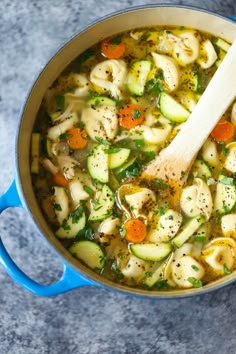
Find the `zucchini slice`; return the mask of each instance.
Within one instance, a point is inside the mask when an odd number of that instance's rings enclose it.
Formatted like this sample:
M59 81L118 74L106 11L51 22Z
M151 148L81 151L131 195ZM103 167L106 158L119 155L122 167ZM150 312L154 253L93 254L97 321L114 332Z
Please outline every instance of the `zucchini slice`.
M31 142L31 173L38 174L39 172L39 163L40 145L40 134L38 133L32 133Z
M106 183L109 181L108 160L108 156L110 156L103 151L107 148L102 144L100 144L95 146L89 155L87 159L87 164L88 170L92 178L96 179L97 180L102 183Z
M52 143L50 139L46 138L42 140L41 145L41 149L43 156L45 156L47 158L51 158L53 156L52 151Z
M119 167L123 165L127 160L130 154L130 149L124 148L119 148L121 149L117 152L110 154L109 153L108 161L108 165L109 169L114 169Z
M127 87L129 91L133 94L138 96L142 96L144 92L147 79L147 78L152 66L152 62L148 60L142 60L134 62L127 76Z
M69 249L70 253L77 258L87 265L89 268L101 270L104 266L105 261L105 257L103 251L99 245L92 241L82 240L84 241L79 241L73 244Z
M194 163L192 167L191 171L195 178L201 178L206 180L212 176L212 173L208 165L203 160L197 159Z
M96 96L91 98L87 101L87 105L91 107L92 108L96 108L102 106L111 106L115 107L116 105L116 101L108 97L104 96Z
M230 44L227 43L227 42L220 38L217 38L215 42L215 45L219 48L226 52L228 52L229 48L230 48Z
M230 178L220 174L216 188L215 198L214 203L214 212L220 214L225 214L232 210L236 202L236 187L234 183L233 182L233 178Z
M79 232L80 231L85 227L86 221L85 213L81 213L83 214L76 220L77 218L74 217L76 210L74 212L70 214L68 219L66 220L65 218L64 220L61 227L56 231L56 235L58 238L67 239L73 238L77 236Z
M89 218L90 221L98 221L103 220L108 217L111 213L115 202L114 194L110 188L106 185L103 185L102 189L101 194L98 200L91 200L91 212Z
M160 110L163 116L171 121L181 123L181 122L185 122L188 118L190 114L191 113L187 110L171 96L168 94L164 92L163 91L160 95L160 100L159 102L160 106Z
M182 246L199 228L206 220L202 215L199 215L189 220L184 226L181 232L173 239L172 238L172 243L178 248Z
M160 261L168 256L172 249L172 247L170 243L161 243L157 244L151 243L145 243L141 244L132 244L130 247L131 252L138 258L148 261Z

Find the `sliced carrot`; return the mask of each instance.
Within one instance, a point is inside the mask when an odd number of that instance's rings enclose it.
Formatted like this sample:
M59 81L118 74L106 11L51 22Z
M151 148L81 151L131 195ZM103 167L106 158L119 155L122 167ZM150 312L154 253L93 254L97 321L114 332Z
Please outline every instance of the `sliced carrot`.
M131 242L138 243L142 242L145 238L147 234L147 229L145 224L142 220L138 219L130 219L125 223L124 227L125 231L125 237L127 241Z
M125 51L125 47L124 43L120 42L115 40L115 38L107 38L102 42L101 49L102 54L106 57L110 59L116 59L121 58Z
M118 113L119 122L120 126L124 128L129 129L133 128L143 123L144 119L144 116L142 111L138 105L134 104L127 104L127 105L120 109Z
M54 182L55 184L66 188L67 187L68 187L69 182L64 176L62 173L59 172L53 175Z
M235 129L232 123L226 120L220 120L212 131L211 134L212 137L218 142L227 142L233 139L234 137Z
M87 145L88 141L88 137L86 132L84 129L76 128L72 128L67 132L68 134L68 143L69 147L76 150L77 149L82 149Z

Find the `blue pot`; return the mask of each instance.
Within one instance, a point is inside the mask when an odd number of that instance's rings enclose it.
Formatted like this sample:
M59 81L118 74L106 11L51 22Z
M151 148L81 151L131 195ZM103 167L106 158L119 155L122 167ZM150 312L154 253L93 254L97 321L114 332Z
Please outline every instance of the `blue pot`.
M0 212L9 207L19 206L25 209L31 216L39 232L60 259L64 266L63 276L56 283L49 285L41 285L30 278L12 261L0 238L0 262L9 275L24 288L37 295L44 296L53 296L83 286L96 286L103 287L133 295L151 298L173 298L190 296L210 291L229 284L235 280L235 275L228 276L201 288L166 292L162 291L151 291L131 288L117 284L104 278L87 268L72 256L55 237L44 219L40 209L35 198L31 182L29 157L31 134L35 118L46 90L67 66L83 51L102 39L113 34L135 28L140 27L157 25L181 25L209 32L226 39L231 42L236 38L236 16L232 20L200 9L165 5L161 6L152 5L148 6L137 7L112 14L93 23L88 27L84 28L73 38L61 48L49 62L35 81L30 91L21 113L21 118L17 134L15 158L16 169L15 178L6 193L0 197Z

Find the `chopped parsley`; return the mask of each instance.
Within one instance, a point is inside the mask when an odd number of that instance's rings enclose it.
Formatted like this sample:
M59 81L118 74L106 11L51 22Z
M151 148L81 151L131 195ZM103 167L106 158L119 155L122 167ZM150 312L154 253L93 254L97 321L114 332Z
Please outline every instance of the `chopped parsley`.
M120 35L117 35L115 36L109 40L109 44L114 45L119 45L121 43L122 39Z
M155 75L154 78L153 78L147 82L147 92L150 93L155 94L153 95L158 96L162 91L163 93L164 89L162 82L164 79L164 77L162 73L159 73Z
M56 101L57 108L62 111L64 111L65 105L65 97L61 95L59 95L55 97Z
M97 136L95 136L95 140L104 145L104 146L108 146L112 144L107 140L101 138Z
M120 100L116 100L116 105L117 109L121 109L122 108L124 104L122 99L118 99Z
M159 179L157 178L153 180L157 185L158 188L164 189L169 188L169 186L166 182L165 184L162 179Z
M194 264L191 266L193 270L197 272L198 270L199 272L199 268L195 265Z
M229 150L230 149L224 146L222 148L222 152L224 156L227 156Z
M62 228L66 231L72 230L71 229L71 228L66 219L64 219L62 223Z
M132 113L132 117L135 119L139 118L142 114L138 109L134 109Z
M164 206L161 206L160 209L160 216L165 215L166 211L169 209L169 205L168 204Z
M161 279L157 281L155 285L156 288L159 289L168 289L170 287L166 279Z
M122 148L117 147L113 147L115 148L112 148L104 150L104 153L107 154L111 154L119 152L121 149Z
M152 272L148 271L144 273L146 274L145 275L147 278L152 276L154 274Z
M79 121L78 123L78 127L81 129L83 129L85 127L85 123L83 121Z
M77 61L79 65L80 66L89 59L94 56L94 53L92 49L90 48L86 50L85 50L79 57Z
M92 228L93 227L87 226L86 227L79 231L77 236L81 238L83 238L89 240L93 240L94 238L94 232Z
M198 280L194 277L188 277L187 281L188 280L193 286L193 287L198 288L202 287L202 283L201 280Z
M84 210L83 206L79 206L76 210L71 213L70 212L70 216L72 220L72 224L78 223L79 220L82 216L84 212Z
M145 143L143 139L136 139L134 140L135 146L135 147L139 149L140 148L144 147Z
M74 135L68 133L64 133L60 135L59 138L61 140L67 141L67 140Z
M230 275L231 273L230 269L229 269L225 263L224 262L223 268L225 276L226 275Z
M83 186L84 191L90 195L91 196L95 195L94 194L94 190L88 186L86 185Z
M54 203L53 206L54 209L58 211L62 211L62 208L60 204L56 203Z

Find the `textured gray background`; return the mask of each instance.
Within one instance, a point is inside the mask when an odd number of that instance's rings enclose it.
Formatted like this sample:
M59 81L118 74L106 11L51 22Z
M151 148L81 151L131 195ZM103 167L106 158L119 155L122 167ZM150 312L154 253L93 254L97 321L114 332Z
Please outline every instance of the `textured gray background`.
M38 298L22 289L7 276L0 267L0 354L68 354L72 353L91 354L149 353L172 354L198 353L231 354L236 353L236 285L218 291L204 296L181 300L165 301L141 300L95 288L85 288L52 298ZM101 16L126 7L150 3L161 3L161 1L129 0L114 1L110 0L89 0L85 1L73 0L34 1L28 0L0 0L0 7L0 135L0 194L4 191L12 179L14 160L14 138L19 117L19 112L27 92L36 74L46 63L56 49L82 26ZM1 235L7 248L17 263L30 275L42 283L48 283L56 279L62 269L59 262L37 235L29 217L21 209L10 209L3 213L0 220ZM225 15L236 15L236 0L187 0L185 1L164 1L168 3L194 5L209 9Z

